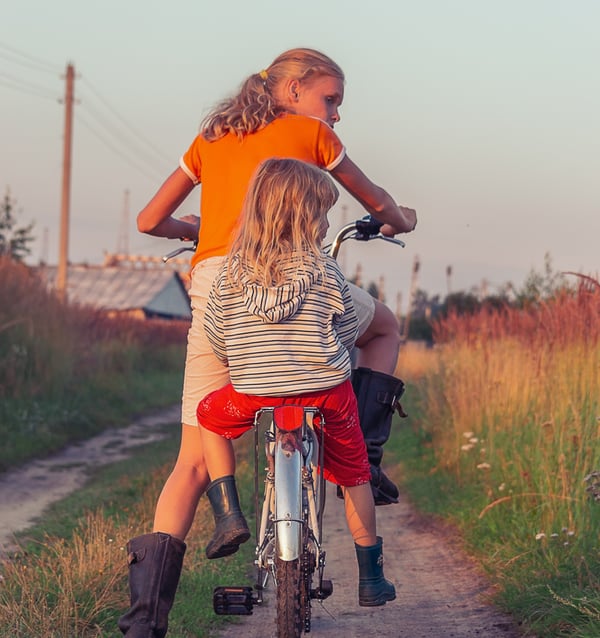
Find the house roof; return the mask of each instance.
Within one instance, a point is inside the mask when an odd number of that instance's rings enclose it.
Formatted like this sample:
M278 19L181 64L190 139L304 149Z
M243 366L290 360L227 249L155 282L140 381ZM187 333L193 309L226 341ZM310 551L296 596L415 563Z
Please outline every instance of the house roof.
M181 319L191 319L191 312L189 298L184 283L180 274L171 270L108 267L102 266L69 265L67 273L67 297L69 301L107 310L126 311L141 309L148 315L157 315ZM53 287L56 279L56 267L45 267L46 280Z

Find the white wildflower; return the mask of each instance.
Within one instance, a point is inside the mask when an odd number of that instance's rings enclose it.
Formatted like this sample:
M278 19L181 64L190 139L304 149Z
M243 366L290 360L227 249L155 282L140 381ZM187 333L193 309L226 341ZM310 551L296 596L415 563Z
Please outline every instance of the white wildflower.
M463 437L467 439L473 438L474 434L473 432L465 432L464 434L463 432Z
M544 539L546 536L546 534L542 532L540 532L535 535L535 540L539 541L540 540Z
M478 468L476 469L490 469L491 467L492 466L488 463L484 462L483 463L479 463L476 467Z

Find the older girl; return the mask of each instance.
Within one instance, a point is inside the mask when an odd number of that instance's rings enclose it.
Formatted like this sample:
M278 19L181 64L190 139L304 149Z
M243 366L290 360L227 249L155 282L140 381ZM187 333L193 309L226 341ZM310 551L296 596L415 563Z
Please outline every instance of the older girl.
M120 628L128 637L153 635L137 633L151 626L155 637L164 636L182 565L186 538L199 500L209 484L201 432L196 423L196 408L200 399L229 381L228 370L213 353L204 331L204 314L211 283L229 248L230 237L238 219L250 179L261 161L274 157L296 158L328 171L361 205L383 223L383 234L410 232L416 225L416 211L398 205L385 190L371 181L350 158L344 146L332 129L340 118L338 111L344 96L344 75L337 63L316 50L299 48L282 53L267 68L248 77L236 95L216 107L204 121L200 133L183 156L179 165L137 217L139 231L162 237L200 239L192 263L191 295L193 318L189 333L183 393L181 446L176 464L162 491L156 509L153 533L133 538L128 544L132 608L120 619ZM359 319L358 366L379 373L377 383L385 383L385 391L376 394L393 397L399 381L391 376L397 360L400 337L394 314L359 288L351 287L353 302ZM389 434L390 408L370 399L359 409L367 415L385 411L383 420L378 416L368 427L377 431L365 434L371 458L369 435L375 443L372 472L378 488L395 488L380 471L381 443ZM201 184L201 218L176 218L172 216L197 184Z

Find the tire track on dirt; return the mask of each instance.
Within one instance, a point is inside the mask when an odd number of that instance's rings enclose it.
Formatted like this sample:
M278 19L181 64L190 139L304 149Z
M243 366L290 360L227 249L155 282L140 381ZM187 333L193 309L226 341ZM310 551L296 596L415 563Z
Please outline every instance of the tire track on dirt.
M404 497L398 504L377 508L378 533L384 538L385 576L396 584L397 599L381 607L367 608L358 606L358 573L353 543L346 526L342 501L336 498L332 486L328 486L328 498L325 516L324 545L327 552L326 578L333 579L334 587L333 595L322 604L314 603L311 636L315 638L357 638L371 635L380 638L514 638L522 636L513 620L486 602L490 592L489 585L473 563L444 530L433 525L417 515ZM266 606L255 609L253 615L239 618L240 622L228 626L218 634L218 638L275 638L274 594L271 590L266 593ZM221 583L225 586L244 583Z
M42 459L33 460L15 469L0 475L0 556L16 549L14 534L31 526L41 517L48 506L77 490L84 484L90 469L129 458L134 447L163 439L168 435L164 424L180 422L180 405L178 404L152 414L141 417L129 426L109 429L90 439L68 446L58 453Z

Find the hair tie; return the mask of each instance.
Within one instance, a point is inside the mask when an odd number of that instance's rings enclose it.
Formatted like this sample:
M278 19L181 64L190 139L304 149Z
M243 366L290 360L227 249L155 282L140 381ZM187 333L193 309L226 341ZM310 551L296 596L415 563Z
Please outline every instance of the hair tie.
M264 81L266 81L268 78L268 72L264 69L259 72L259 74L260 78Z

